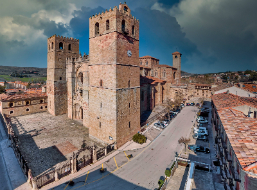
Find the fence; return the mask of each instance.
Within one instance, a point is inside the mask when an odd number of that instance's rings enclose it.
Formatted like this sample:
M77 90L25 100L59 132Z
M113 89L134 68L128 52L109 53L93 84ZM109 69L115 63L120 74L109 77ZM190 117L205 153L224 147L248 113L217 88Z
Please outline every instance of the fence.
M79 170L87 166L88 164L89 166L92 162L92 156L91 155L89 156L83 155L83 157L78 160L77 163L77 170Z
M40 188L46 185L55 181L55 170L51 171L41 176L35 177L34 179L38 188Z
M22 170L26 177L28 177L28 174L29 168L26 161L22 155L19 149L19 144L18 146L19 140L17 136L15 136L14 131L11 126L4 114L3 115L1 112L0 117L2 123L7 136L8 136L8 140L9 138L11 142L11 147L13 148L14 152Z

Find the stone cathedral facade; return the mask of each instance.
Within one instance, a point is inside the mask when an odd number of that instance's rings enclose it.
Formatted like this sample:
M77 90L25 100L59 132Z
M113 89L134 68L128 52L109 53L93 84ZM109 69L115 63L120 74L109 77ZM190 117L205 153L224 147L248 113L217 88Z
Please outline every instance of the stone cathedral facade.
M166 92L162 96L160 104L168 97L169 85L175 81L175 74L179 68L174 68L167 65L167 71L170 71L170 80L165 81L166 76L161 79L156 78L149 73L149 75L142 74L143 66L141 60L144 58L139 58L139 21L131 15L131 10L125 3L99 14L89 18L89 55L84 54L83 56L79 54L79 40L55 35L48 39L47 70L47 81L48 111L53 115L67 114L69 118L83 121L84 126L89 128L89 134L107 143L117 142L117 147L121 146L131 139L133 135L140 131L140 119L142 103L140 81L147 79L145 85L153 86L158 85L165 86ZM158 69L159 63L151 68ZM169 72L164 74L169 77ZM180 64L180 58L176 63ZM162 71L166 68L162 66ZM176 77L176 81L181 80ZM151 82L156 81L154 85ZM144 96L152 96L148 94Z

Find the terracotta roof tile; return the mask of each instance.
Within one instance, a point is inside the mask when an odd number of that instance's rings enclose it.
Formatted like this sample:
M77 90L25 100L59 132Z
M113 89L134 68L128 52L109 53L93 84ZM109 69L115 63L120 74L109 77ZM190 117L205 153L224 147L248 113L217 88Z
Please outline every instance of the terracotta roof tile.
M158 59L148 55L144 56L139 58L150 58L158 60L160 59Z
M257 108L257 100L254 98L246 98L237 96L232 94L223 93L221 94L217 94L212 97L213 102L217 109L217 111L223 126L228 137L231 145L242 167L246 170L252 171L253 173L253 168L256 168L257 166L252 166L250 167L248 166L254 164L257 160L257 119L248 117L242 112L232 108L242 105L250 105Z
M257 92L257 84L242 84L245 86L243 87L242 88L248 91L253 93L256 92Z

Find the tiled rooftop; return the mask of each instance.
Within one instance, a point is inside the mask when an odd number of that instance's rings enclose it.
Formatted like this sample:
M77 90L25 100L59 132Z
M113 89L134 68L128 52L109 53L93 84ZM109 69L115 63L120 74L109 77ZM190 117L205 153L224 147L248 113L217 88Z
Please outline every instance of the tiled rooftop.
M158 59L148 55L144 56L139 58L150 58L158 60Z
M36 89L38 90L32 90L26 91L20 94L9 95L7 94L0 94L0 100L3 101L19 100L26 99L41 97L47 97L47 94L42 92L43 91Z
M253 164L257 161L257 119L248 117L246 117L244 113L232 108L242 105L248 105L252 107L257 107L257 99L251 98L240 97L232 94L223 93L221 94L217 94L212 97L213 102L217 109L217 111L230 142L237 157L242 167L245 170L257 173L256 167L250 169L246 167Z
M257 85L255 84L243 84L244 86L242 88L248 91L253 93L256 92L257 92Z

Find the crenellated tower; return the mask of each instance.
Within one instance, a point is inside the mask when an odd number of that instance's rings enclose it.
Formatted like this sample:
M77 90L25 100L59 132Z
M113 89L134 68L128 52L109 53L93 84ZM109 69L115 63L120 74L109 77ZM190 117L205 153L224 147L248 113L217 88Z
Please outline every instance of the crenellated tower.
M48 42L47 47L48 51L47 56L47 84L48 106L48 111L53 115L59 115L67 113L67 93L66 70L66 58L75 58L79 56L79 40L71 38L65 38L67 37L53 35L53 36L49 37L47 41Z
M89 79L90 83L89 88L89 112L90 114L89 133L97 138L109 143L116 142L118 147L119 147L129 140L132 136L140 130L140 78L139 55L139 21L131 15L131 10L125 3L106 11L93 16L89 18L89 57L90 61L89 66Z

